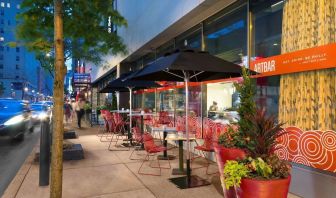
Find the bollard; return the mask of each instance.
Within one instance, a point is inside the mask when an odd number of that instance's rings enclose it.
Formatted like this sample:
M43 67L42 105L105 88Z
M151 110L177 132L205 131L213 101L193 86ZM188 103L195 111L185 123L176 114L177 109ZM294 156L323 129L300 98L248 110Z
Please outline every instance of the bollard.
M49 119L45 119L41 121L41 126L40 143L40 147L39 166L40 164L39 173L39 186L45 186L49 185L49 180L50 160L50 126Z

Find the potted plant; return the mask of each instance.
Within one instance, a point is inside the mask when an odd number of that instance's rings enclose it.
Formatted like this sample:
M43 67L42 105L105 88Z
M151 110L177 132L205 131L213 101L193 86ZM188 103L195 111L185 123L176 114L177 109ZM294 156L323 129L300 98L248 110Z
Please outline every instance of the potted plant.
M239 197L244 198L256 197L261 198L267 197L278 198L286 198L287 196L291 177L290 176L290 167L288 163L278 158L274 153L277 142L276 139L286 133L282 128L283 123L277 123L275 116L267 116L265 110L257 110L255 116L252 115L247 118L252 124L250 129L247 134L251 139L249 140L255 144L251 147L246 147L250 156L242 160L230 160L225 164L223 173L225 186L228 190L232 187L237 188L236 193Z
M251 127L252 124L248 118L249 116L254 115L256 110L256 106L254 100L255 90L255 86L246 69L242 69L243 79L242 83L235 83L235 87L239 95L240 103L237 110L240 118L237 125L229 125L223 133L219 135L217 143L215 143L214 147L216 155L217 162L220 172L221 177L223 177L223 173L224 165L227 160L234 160L241 159L246 157L246 150L243 150L247 147L252 148L254 144L250 140L248 133L246 133ZM223 179L221 179L224 193L228 197L233 197L234 189L232 188L227 190L224 186Z

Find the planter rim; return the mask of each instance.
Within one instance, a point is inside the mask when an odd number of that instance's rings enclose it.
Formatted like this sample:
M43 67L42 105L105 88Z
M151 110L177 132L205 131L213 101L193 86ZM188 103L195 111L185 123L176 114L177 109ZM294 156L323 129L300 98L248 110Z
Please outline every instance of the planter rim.
M289 173L289 176L285 178L273 179L264 179L250 178L242 178L242 180L247 180L252 181L250 180L262 182L277 181L291 179L291 175Z

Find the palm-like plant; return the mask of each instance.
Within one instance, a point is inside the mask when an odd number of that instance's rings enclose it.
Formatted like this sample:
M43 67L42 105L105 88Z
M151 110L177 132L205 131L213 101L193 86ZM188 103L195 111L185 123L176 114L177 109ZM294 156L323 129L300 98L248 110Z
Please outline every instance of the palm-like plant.
M270 116L266 115L265 109L257 109L255 115L251 115L247 117L252 125L249 131L249 135L250 141L255 144L253 149L248 149L250 153L253 158L260 157L265 157L269 156L274 153L277 142L277 138L285 134L286 132L282 127L284 123L278 123L276 117L271 115Z

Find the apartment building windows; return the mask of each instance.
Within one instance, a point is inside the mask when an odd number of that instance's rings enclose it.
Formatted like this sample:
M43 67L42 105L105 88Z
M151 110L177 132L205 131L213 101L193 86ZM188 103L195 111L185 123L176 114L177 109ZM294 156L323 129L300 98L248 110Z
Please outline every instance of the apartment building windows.
M3 60L4 58L3 54L0 54L0 60Z
M22 8L21 7L20 4L17 4L16 7L18 9Z
M3 78L3 73L1 72L0 74L0 78Z
M20 57L18 56L16 56L16 61L20 61Z
M0 28L0 33L4 34L2 33L4 33L4 29L2 28Z
M20 52L20 48L18 47L16 47L16 52Z
M7 3L7 8L10 8L10 3Z
M3 16L4 16L4 9L1 9L0 11L0 15Z
M0 7L5 7L5 3L3 2L2 1L0 5L2 6Z
M20 67L17 63L16 65L16 69L19 70L20 68Z
M0 46L0 51L4 51L4 46Z
M3 69L4 67L5 66L1 63L0 65L0 69Z

